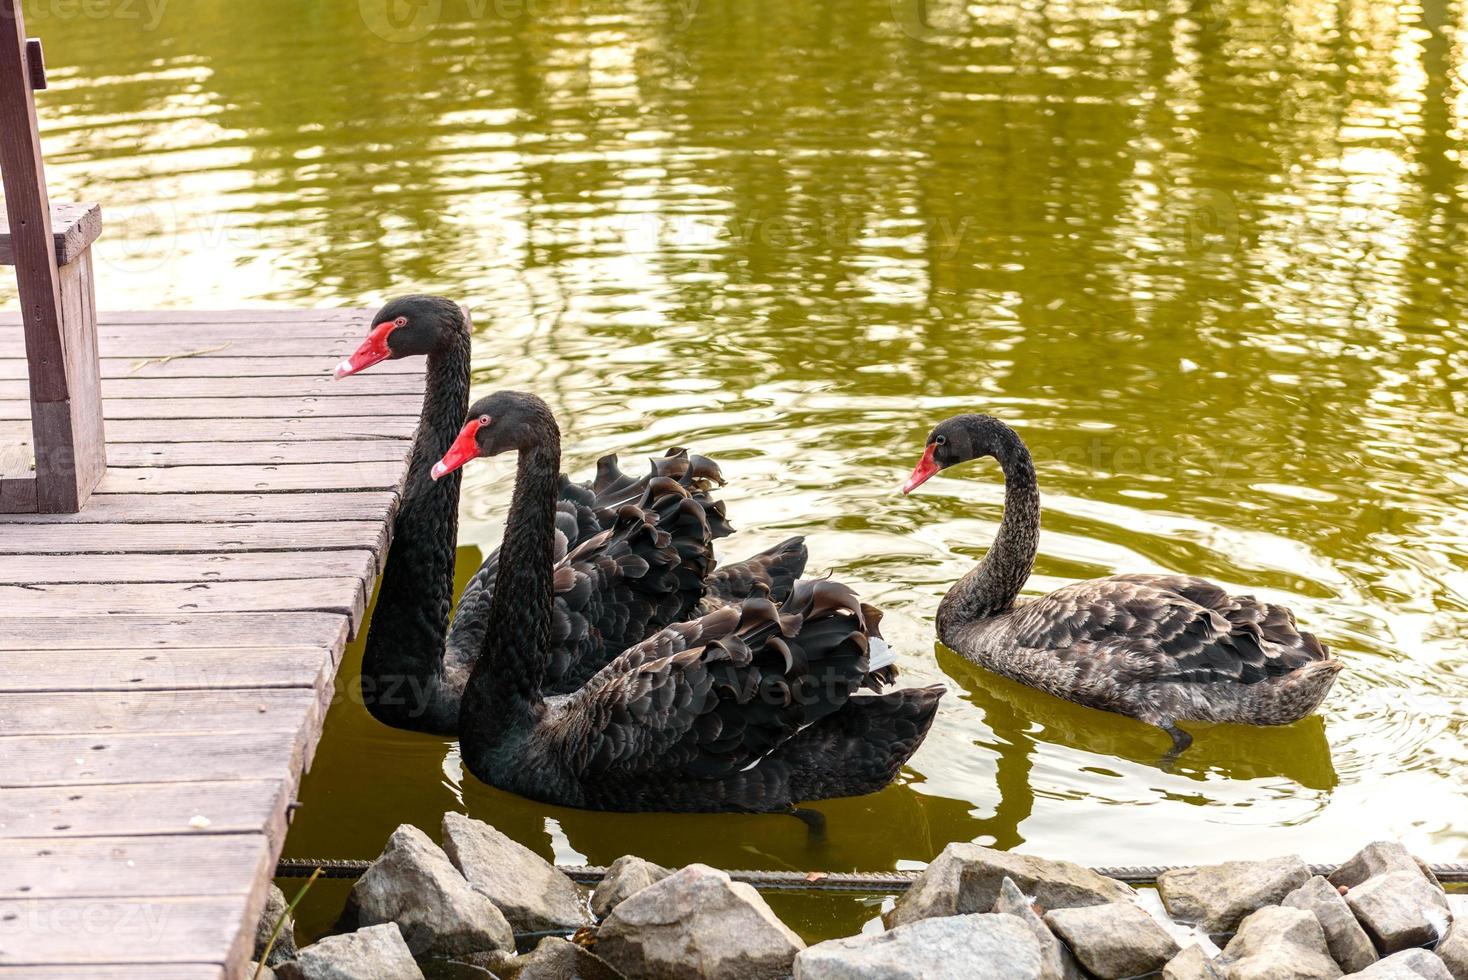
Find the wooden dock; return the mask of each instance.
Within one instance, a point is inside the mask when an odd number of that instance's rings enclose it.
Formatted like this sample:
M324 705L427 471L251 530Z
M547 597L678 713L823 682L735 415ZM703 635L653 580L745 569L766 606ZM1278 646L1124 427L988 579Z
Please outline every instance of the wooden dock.
M368 310L102 314L98 319L108 470L80 515L0 515L0 977L183 980L237 977L250 956L256 919L285 833L290 803L319 736L344 643L359 626L385 552L423 392L423 361L389 362L342 383L331 380L330 369L366 335ZM0 448L28 442L26 363L18 315L0 313Z

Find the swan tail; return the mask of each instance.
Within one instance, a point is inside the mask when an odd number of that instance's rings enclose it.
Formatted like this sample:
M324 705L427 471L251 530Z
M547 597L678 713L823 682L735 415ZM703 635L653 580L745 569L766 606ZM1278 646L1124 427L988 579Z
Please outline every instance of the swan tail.
M741 562L721 566L707 577L705 584L707 608L711 610L720 606L740 602L759 593L761 588L767 592L770 599L781 604L789 598L796 582L803 573L809 557L803 536L795 536Z
M807 801L877 792L891 782L925 739L945 690L942 686L898 690L882 695L861 695L850 698L841 709L797 734L774 752L768 762L788 768L792 801Z

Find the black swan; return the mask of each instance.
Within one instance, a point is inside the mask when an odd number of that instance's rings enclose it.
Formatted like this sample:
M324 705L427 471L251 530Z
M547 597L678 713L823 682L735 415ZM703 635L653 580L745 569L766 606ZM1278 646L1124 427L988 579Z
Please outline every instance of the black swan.
M1324 699L1342 665L1314 635L1298 630L1291 610L1247 596L1233 596L1206 580L1182 575L1130 574L1078 582L1036 599L1017 599L1031 572L1038 545L1041 500L1031 455L1017 433L1003 422L985 415L968 414L952 417L931 430L923 456L901 490L907 495L941 470L975 458L994 457L1002 469L1005 482L1004 514L996 539L983 560L944 596L937 615L937 635L945 645L985 668L1066 700L1132 717L1161 728L1173 738L1172 758L1190 746L1192 737L1177 727L1177 721L1224 722L1255 725L1288 725L1312 713Z
M860 694L862 687L877 692L896 675L877 627L881 615L835 581L800 582L781 606L759 596L665 629L624 651L573 694L547 697L543 686L552 651L554 582L564 566L555 561L555 500L560 459L560 431L548 406L531 394L500 392L476 402L447 459L434 470L442 478L471 458L518 452L517 473L483 647L462 698L460 746L468 770L485 783L544 802L591 809L630 811L783 811L801 801L873 792L888 784L925 737L944 690L940 687Z
M361 691L370 714L392 727L450 735L458 732L459 699L481 642L500 555L492 552L467 585L451 623L460 477L433 481L430 467L448 450L464 418L469 398L471 325L467 310L444 298L411 295L390 302L376 314L369 337L335 371L341 379L389 358L427 356L428 382L406 483L364 653ZM713 461L673 449L641 479L622 474L613 455L600 459L595 480L585 485L560 476L556 517L559 549L575 554L556 602L559 626L549 688L572 691L625 646L668 624L766 589L779 598L787 595L807 561L803 538L792 538L749 560L714 570L710 538L729 533L722 506L707 493L721 478ZM627 504L647 505L678 554L670 576L665 554L648 538L600 538ZM609 549L643 548L649 572L636 582L604 572Z

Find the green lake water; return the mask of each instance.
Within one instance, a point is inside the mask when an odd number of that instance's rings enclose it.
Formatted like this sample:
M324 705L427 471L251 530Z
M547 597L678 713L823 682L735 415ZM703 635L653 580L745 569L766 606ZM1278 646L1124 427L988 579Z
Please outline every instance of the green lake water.
M932 734L897 784L872 797L827 803L824 841L786 817L607 815L544 807L483 787L463 772L453 742L384 729L352 697L360 647L354 645L285 850L290 857L374 857L394 825L413 821L433 834L445 809L467 810L560 862L606 863L629 851L671 865L840 870L920 867L951 841L974 841L1099 864L1179 862L1294 852L1328 862L1372 838L1398 835L1425 858L1468 859L1468 299L1465 4L1446 0L1128 0L1121 2L850 0L429 0L385 13L385 1L31 0L28 27L46 41L53 88L40 97L54 198L103 201L108 228L97 250L104 308L372 305L395 293L427 289L460 298L476 311L476 393L512 386L538 392L560 413L572 472L614 449L627 461L686 444L721 461L735 534L721 552L739 558L795 533L809 534L812 572L833 572L881 607L908 682L950 687ZM1347 664L1320 715L1285 730L1195 727L1197 745L1169 772L1159 732L999 681L934 646L931 620L942 593L984 552L999 519L1002 487L992 464L948 473L908 500L895 493L935 421L960 410L986 410L1016 424L1036 453L1046 527L1031 592L1117 571L1188 571L1290 606ZM471 468L465 484L462 571L497 543L513 470L498 460ZM877 908L861 898L775 897L776 909L808 938L857 929ZM324 885L305 908L303 933L328 925L344 887Z

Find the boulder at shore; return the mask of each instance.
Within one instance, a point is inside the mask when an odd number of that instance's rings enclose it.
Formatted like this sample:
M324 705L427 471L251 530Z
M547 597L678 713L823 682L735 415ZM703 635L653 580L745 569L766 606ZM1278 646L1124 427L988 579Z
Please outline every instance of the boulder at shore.
M949 844L900 898L884 919L889 928L932 917L990 911L998 897L1003 880L1008 877L1045 910L1132 901L1135 895L1128 886L1077 864L1000 851L970 843Z
M794 980L1039 980L1043 977L1040 947L1027 926L1016 916L1001 914L972 914L924 919L886 932L827 941L804 950L795 959Z
M792 964L804 943L775 916L758 892L748 884L732 881L727 873L695 863L625 899L610 914L598 931L595 953L626 976L662 980L782 980L790 975Z

